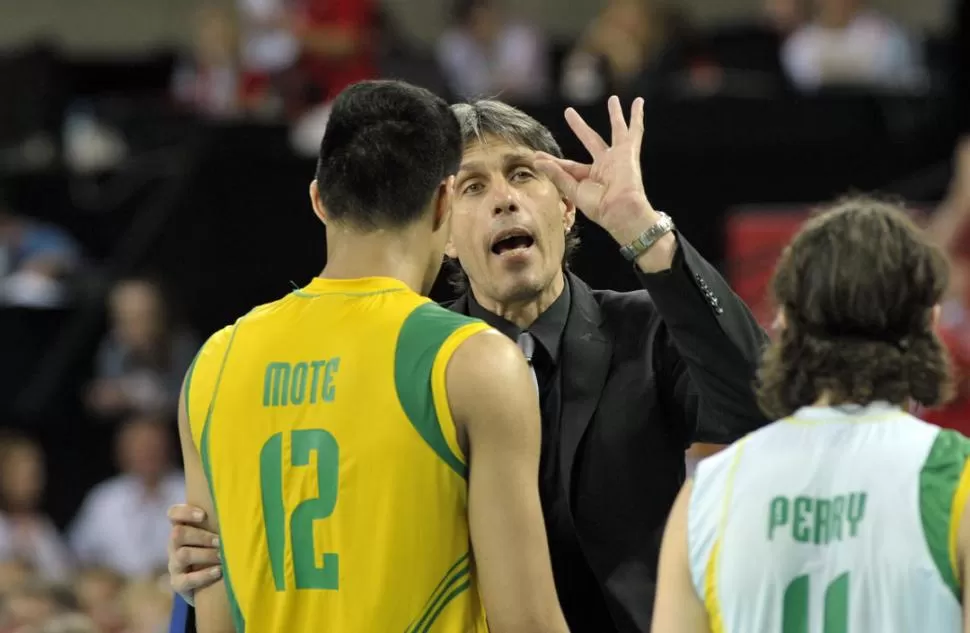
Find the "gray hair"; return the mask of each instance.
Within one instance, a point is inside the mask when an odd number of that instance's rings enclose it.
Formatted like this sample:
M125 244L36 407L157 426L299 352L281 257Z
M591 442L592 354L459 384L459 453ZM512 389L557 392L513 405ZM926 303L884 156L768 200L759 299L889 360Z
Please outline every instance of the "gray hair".
M459 122L463 142L466 146L473 142L485 142L486 137L493 136L513 145L523 145L535 151L541 151L554 156L562 158L562 152L549 129L524 112L512 106L496 100L479 100L474 102L453 104L451 108Z
M453 104L451 108L459 122L463 144L467 148L470 143L484 143L489 135L512 145L522 145L536 151L540 151L563 159L562 151L549 129L534 118L512 106L496 100L478 100L470 102ZM454 291L461 293L469 290L467 276L457 260L448 259L453 269L447 278ZM568 269L569 262L580 244L580 239L577 233L578 223L574 223L565 237L565 247L562 265L564 270Z

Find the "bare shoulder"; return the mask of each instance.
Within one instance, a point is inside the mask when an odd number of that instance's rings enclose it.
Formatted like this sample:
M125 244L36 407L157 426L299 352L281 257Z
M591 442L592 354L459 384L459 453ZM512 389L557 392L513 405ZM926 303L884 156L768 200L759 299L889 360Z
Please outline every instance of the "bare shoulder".
M496 330L485 330L471 336L457 348L447 368L447 379L449 402L457 419L467 419L464 413L477 408L494 408L503 404L502 400L515 400L518 407L517 399L522 387L533 390L527 363L517 345Z

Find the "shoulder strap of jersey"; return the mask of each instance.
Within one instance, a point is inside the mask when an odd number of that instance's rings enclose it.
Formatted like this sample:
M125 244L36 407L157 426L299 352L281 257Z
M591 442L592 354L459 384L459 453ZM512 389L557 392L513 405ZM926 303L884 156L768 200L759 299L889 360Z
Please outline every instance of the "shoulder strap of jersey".
M713 631L724 631L718 592L717 579L720 551L732 498L735 491L735 478L749 435L721 452L702 461L696 469L688 511L688 557L694 588L698 596L704 603Z
M445 377L448 362L461 343L471 336L489 328L482 321L450 311L429 301L417 307L407 317L401 327L396 345L394 366L395 384L398 399L409 420L424 440L444 462L463 478L467 478L467 461L458 441L456 428L447 399Z
M235 326L231 325L216 332L203 344L189 368L183 386L186 409L194 443L201 453L202 445L202 436L209 408L216 384Z
M961 522L970 492L970 469L967 462L970 457L970 440L953 430L940 430L930 449L920 474L919 491L921 520L927 545L933 560L944 581L959 601L962 595L959 579L959 562L957 558L957 543Z

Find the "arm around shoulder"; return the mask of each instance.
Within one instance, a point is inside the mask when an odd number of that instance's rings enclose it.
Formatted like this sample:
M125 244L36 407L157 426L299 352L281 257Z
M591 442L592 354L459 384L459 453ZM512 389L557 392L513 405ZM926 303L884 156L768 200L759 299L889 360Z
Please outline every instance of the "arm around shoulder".
M469 521L478 581L491 630L495 633L563 633L568 630L556 596L538 488L540 429L538 399L527 364L517 347L503 335L492 330L473 335L457 349L446 371L448 398L456 423L467 439L469 467Z

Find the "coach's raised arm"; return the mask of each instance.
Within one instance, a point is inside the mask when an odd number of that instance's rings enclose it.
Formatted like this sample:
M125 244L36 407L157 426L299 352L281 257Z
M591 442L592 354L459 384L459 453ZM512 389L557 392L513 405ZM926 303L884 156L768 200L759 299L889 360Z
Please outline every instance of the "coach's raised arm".
M670 216L653 208L644 192L640 160L641 141L643 134L643 99L634 100L628 126L617 97L609 99L612 147L572 109L566 110L566 121L594 160L591 164L582 164L540 153L538 166L590 220L608 232L617 242L624 257L634 263L637 276L650 297L635 292L626 296L628 310L624 319L643 315L643 341L651 348L661 388L657 392L670 414L681 417L675 428L684 433L685 446L693 442L728 443L766 422L756 403L752 387L758 362L768 338L746 305L734 293L718 272L677 232Z

